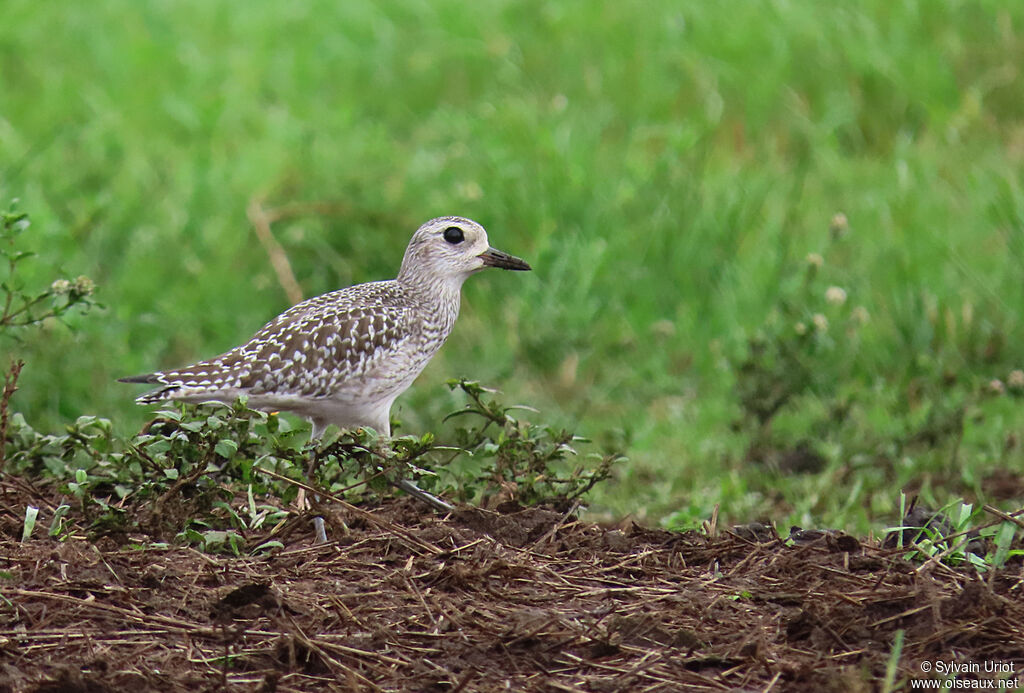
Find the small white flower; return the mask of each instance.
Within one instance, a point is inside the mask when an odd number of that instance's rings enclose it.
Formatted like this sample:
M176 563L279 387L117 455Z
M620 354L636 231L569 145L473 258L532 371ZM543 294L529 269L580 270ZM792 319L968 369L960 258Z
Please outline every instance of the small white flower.
M1009 386L1014 389L1020 389L1024 388L1024 370L1017 369L1010 372L1007 381Z
M800 321L794 325L794 330L796 334L802 336L807 333L807 326L804 322Z
M812 269L820 269L823 265L824 261L822 256L817 253L809 253L806 257L806 262L808 266Z
M866 308L862 306L858 306L853 309L852 314L853 319L857 322L861 324L865 324L870 320L870 315Z
M830 223L830 231L833 238L839 238L845 235L849 229L849 224L848 219L844 213L839 212L832 216Z
M839 306L844 304L847 299L847 292L839 286L831 286L826 290L825 295L826 301L831 304Z
M816 330L820 332L827 332L829 324L828 320L826 316L820 313L817 313L812 316L812 321Z
M74 281L73 288L76 293L85 296L91 295L95 288L95 284L88 276L81 275Z
M988 387L989 391L994 394L1003 394L1005 391L1005 385L1000 379L994 379L989 382Z
M72 283L65 279L59 279L54 281L53 281L50 288L54 293L62 295L70 292Z

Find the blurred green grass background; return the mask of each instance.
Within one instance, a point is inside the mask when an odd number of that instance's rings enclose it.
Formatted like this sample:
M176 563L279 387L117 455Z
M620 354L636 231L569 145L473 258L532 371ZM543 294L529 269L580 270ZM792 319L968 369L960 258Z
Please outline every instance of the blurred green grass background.
M994 492L985 479L1024 467L1016 442L1023 420L1016 398L981 396L988 382L1024 365L1021 331L1024 247L1024 38L1024 4L916 1L712 3L478 2L143 3L114 0L75 4L6 0L0 23L0 195L32 214L31 249L40 254L29 282L85 274L96 280L106 311L0 345L28 360L16 404L37 428L54 428L84 412L112 417L122 432L136 431L148 418L114 378L211 356L239 343L289 304L245 214L254 200L286 214L273 226L306 296L395 274L407 239L420 222L443 213L471 216L488 227L493 245L528 259L536 270L527 276L491 272L467 282L462 315L450 342L394 411L409 432L432 430L459 403L442 383L460 375L491 385L605 446L625 446L631 462L594 499L594 511L685 524L707 517L717 502L728 520L771 519L865 529L892 518L900 488L940 505L953 497L1004 501L1022 490ZM831 317L835 337L811 359L815 381L794 396L767 428L752 426L739 401L750 336L782 340L801 311ZM760 448L794 449L807 440L825 461L809 472L793 471ZM829 221L840 211L850 222L846 237L832 241ZM957 435L920 436L948 419L962 422ZM843 307L820 300L830 284L848 292ZM813 284L805 280L808 252L825 260Z

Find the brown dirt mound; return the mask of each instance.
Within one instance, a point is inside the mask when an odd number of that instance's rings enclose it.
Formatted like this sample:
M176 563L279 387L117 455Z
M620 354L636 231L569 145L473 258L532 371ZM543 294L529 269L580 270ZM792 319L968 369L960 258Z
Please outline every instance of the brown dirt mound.
M679 690L828 691L879 690L898 630L905 633L896 686L921 675L922 661L1003 662L1024 669L1024 605L1021 564L987 576L934 563L912 566L896 552L832 533L798 546L725 533L713 539L696 533L677 534L631 525L607 529L555 511L507 506L497 512L465 508L444 519L402 500L371 510L345 513L349 529L332 544L312 548L307 520L293 526L286 549L269 558L218 557L187 548L141 549L75 540L0 541L0 691L99 693L114 691L498 691L675 691Z

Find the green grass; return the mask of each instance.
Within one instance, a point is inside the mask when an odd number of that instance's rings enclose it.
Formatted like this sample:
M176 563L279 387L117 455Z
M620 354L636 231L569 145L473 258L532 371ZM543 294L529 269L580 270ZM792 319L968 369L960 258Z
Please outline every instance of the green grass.
M626 445L630 461L593 501L595 511L695 523L720 502L726 521L766 518L863 530L893 524L901 488L941 507L954 498L985 501L984 477L998 466L1020 471L1021 406L1014 397L982 395L986 383L1024 365L1024 175L1024 6L994 2L783 2L745 3L434 2L250 4L101 1L79 6L8 0L0 13L0 198L18 197L33 219L34 283L87 274L107 310L0 346L28 360L16 405L37 428L55 428L83 413L112 417L121 432L136 431L147 418L116 377L214 355L246 338L288 304L245 216L250 200L261 195L269 208L312 202L274 226L306 295L395 274L408 235L420 222L440 214L465 214L484 223L494 245L531 261L532 275L486 274L467 282L462 317L448 345L395 410L409 433L436 429L442 415L460 405L443 383L460 375L487 383L605 445ZM764 382L782 381L796 362L812 373L768 426L756 426L740 404L749 337L760 334L772 345L788 343L793 325L819 311L830 317L830 333L797 347L796 360L758 364ZM808 440L826 461L816 474L779 470L770 451L789 449ZM831 242L828 224L838 211L850 220L848 236ZM833 284L848 291L845 306L829 306L822 295ZM825 265L807 282L805 256L822 253ZM860 305L871 318L855 328L850 315Z

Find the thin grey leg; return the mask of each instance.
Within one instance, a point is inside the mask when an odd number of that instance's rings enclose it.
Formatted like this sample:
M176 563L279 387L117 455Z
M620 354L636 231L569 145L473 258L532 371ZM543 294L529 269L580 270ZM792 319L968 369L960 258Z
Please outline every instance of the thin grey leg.
M393 486L403 491L409 495L425 503L438 512L443 513L453 512L455 507L441 499L419 488L414 482L402 479L397 481L391 482ZM315 535L314 545L327 543L328 541L323 517L317 516L313 518ZM313 420L313 427L311 435L311 441L318 441L326 431L327 423ZM308 478L312 479L313 471L317 461L317 453L313 452L308 472ZM390 420L387 421L377 429L383 431L385 439L390 438ZM313 496L318 500L318 496Z
M322 516L315 516L313 519L315 536L314 541L314 545L324 544L328 542L325 526L325 522ZM313 419L312 424L311 439L309 441L318 443L326 430L326 424ZM311 457L311 461L307 473L307 479L313 479L314 468L318 462L318 453L314 447ZM315 500L319 502L319 495L314 495Z
M322 516L317 516L313 518L315 534L314 545L327 544L328 540L325 529L325 522Z
M393 486L429 505L438 512L444 513L453 512L456 508L443 500L421 489L412 481L403 479L392 482Z
M414 482L403 479L391 482L392 485L433 508L436 512L447 513L454 511L454 507L443 500L419 488ZM391 434L390 421L390 417L387 413L381 423L381 428L377 428L378 431L384 431L385 438L390 439Z

